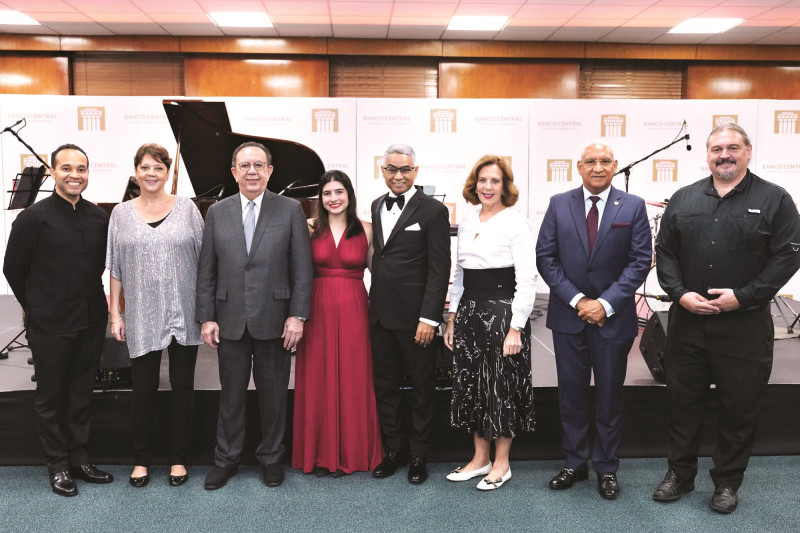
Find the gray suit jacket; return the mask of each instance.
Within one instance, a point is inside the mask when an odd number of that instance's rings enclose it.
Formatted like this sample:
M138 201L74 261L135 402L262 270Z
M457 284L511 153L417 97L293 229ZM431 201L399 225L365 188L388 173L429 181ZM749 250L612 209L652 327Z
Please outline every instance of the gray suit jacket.
M251 337L261 340L281 338L286 318L290 316L309 317L313 272L312 268L310 242L305 218L300 205L296 200L277 195L267 190L264 195L249 255L245 244L240 193L211 205L206 218L198 270L196 321L217 321L221 338L236 340L242 337L246 325Z

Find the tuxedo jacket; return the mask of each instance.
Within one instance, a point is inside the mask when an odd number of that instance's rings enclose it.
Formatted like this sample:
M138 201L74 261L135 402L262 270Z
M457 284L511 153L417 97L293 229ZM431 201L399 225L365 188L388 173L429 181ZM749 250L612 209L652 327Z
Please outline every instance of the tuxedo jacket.
M416 330L420 317L438 322L442 320L450 273L450 235L449 212L443 204L418 190L406 203L391 234L384 238L380 213L381 206L388 193L376 199L371 206L373 229L373 250L370 295L370 324L379 323L384 327L393 330Z
M220 337L232 340L241 339L246 325L251 336L258 340L277 339L282 335L286 317L293 316L308 318L310 314L310 297L313 276L310 243L306 220L298 201L271 193L268 189L264 194L249 254L245 242L240 194L236 194L212 205L207 213L198 268L196 321L216 321L220 329Z
M568 304L580 292L592 299L602 298L612 306L614 313L599 330L601 336L611 339L635 338L639 330L635 304L635 292L645 280L652 262L652 237L644 201L640 198L612 187L599 225L593 253L589 254L585 204L583 187L552 196L539 233L536 250L538 272L551 289L546 326L554 331L575 334L587 326L578 316L578 311Z

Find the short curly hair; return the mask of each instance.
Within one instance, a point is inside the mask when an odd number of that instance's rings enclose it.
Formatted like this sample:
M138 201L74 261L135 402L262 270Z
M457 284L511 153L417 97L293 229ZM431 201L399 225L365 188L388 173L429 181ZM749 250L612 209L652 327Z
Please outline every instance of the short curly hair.
M485 155L477 161L470 173L465 183L462 194L466 201L473 205L478 205L480 201L477 195L476 188L479 174L482 169L487 166L496 165L501 171L503 175L503 191L501 195L501 201L504 206L509 207L517 203L519 196L519 192L513 181L513 173L507 161L502 157L494 155Z

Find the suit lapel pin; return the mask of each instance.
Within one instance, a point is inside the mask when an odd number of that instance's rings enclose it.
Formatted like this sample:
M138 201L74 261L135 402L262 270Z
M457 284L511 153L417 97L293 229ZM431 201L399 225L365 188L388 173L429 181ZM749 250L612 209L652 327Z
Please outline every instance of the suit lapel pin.
M614 204L616 206L620 205L619 204L619 201L615 201Z

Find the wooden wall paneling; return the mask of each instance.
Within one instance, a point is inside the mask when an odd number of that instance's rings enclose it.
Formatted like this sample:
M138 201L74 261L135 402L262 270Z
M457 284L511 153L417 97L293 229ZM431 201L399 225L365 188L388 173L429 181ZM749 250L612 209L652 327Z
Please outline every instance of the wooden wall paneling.
M439 98L578 98L579 88L580 67L578 62L467 62L441 61L439 76Z
M234 37L180 37L180 51L187 53L218 54L275 54L296 55L324 55L327 51L327 43L325 38L256 38Z
M685 78L687 99L797 99L800 94L800 65L788 66L747 63L733 63L717 64L702 63L688 65Z
M531 42L509 41L449 41L443 41L443 57L505 58L584 58L586 42Z
M697 45L697 60L732 61L800 61L800 46L758 45L702 45Z
M17 51L60 51L60 37L52 35L47 36L6 34L7 35L0 35L0 50Z
M256 58L232 57L187 56L184 63L186 96L258 96L281 97L327 97L329 93L329 71L328 60L324 58Z
M66 56L52 56L28 54L13 54L1 53L0 58L0 93L15 94L45 94L70 95L69 61Z
M697 53L697 46L693 44L679 45L656 45L621 43L603 43L591 42L586 44L586 59L642 59L665 60L695 60Z
M63 51L82 52L180 52L179 38L170 36L89 36L83 37L61 36L61 46Z
M327 51L328 55L391 56L438 57L442 56L443 45L442 41L430 40L396 40L331 38L327 40Z

